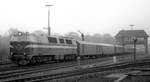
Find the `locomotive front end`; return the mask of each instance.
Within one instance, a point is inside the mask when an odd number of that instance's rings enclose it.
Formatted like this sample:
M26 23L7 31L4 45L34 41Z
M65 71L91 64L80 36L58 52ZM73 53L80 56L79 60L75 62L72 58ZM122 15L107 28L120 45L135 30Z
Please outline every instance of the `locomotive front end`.
M28 48L25 47L29 44L27 40L27 34L24 34L20 32L21 33L18 33L12 36L10 42L10 59L15 63L19 65L27 65L29 62L29 57L28 56L30 52Z

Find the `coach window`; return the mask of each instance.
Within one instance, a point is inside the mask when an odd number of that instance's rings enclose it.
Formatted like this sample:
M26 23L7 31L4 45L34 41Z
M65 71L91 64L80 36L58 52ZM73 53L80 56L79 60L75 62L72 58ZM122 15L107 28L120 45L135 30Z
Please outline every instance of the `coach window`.
M68 44L72 44L72 41L71 40L67 40L66 38L66 43Z
M53 37L48 37L49 42L52 43L57 43L57 39Z
M59 39L60 43L63 44L64 43L64 39Z

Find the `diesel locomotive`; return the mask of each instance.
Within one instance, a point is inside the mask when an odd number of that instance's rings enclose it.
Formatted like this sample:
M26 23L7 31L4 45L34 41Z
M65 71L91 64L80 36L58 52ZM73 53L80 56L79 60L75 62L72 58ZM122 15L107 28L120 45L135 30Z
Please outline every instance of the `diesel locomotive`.
M111 55L127 53L132 53L132 49L128 49L131 51L123 51L123 47L119 45L108 44L98 43L92 43L84 41L78 41L70 37L54 36L39 35L26 33L18 32L20 33L15 34L11 37L10 44L10 58L12 61L13 62L19 65L25 65L38 63L50 61L69 61L76 60L77 56L79 56L82 58L80 59L89 58L95 58L107 55Z

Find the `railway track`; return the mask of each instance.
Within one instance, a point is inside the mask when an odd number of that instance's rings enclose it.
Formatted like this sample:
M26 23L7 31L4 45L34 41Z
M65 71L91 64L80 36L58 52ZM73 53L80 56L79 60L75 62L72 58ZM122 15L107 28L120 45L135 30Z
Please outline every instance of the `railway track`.
M69 62L61 63L49 64L41 65L37 66L25 67L21 69L12 70L8 71L0 72L0 79L5 79L13 77L13 78L29 74L38 73L36 72L41 72L45 71L58 69L61 68L65 68L74 66L78 66L77 65L75 61L73 62ZM91 58L90 61L88 60L85 60L81 61L81 65L83 65L87 64L87 61L88 61L88 64L92 63L98 61L96 62L105 61L110 59L112 58L104 58L100 59L97 59L93 61Z
M30 69L31 67L31 66L29 67L19 67L16 65L12 63L2 63L4 64L0 64L0 72L3 71L9 71L23 69ZM101 62L102 59L102 62L105 58L106 60L109 59L113 59L111 57L113 56L106 56L108 57L104 57L96 59L90 59L86 60L88 59L84 60L80 60L83 61L87 61L84 63L93 63L93 61ZM42 66L44 65L42 64L40 65L40 64L37 66L32 66L32 69L33 68L37 68L35 67ZM48 63L44 64L45 65L53 64L51 63ZM126 56L124 55L119 55L119 57L122 56ZM52 63L54 64L56 64L56 63ZM129 53L128 55L130 55ZM126 55L127 57L127 54ZM117 56L118 56L118 55L117 54ZM63 63L64 63L64 62L63 61Z
M68 65L63 65L65 66L61 65L60 67L60 64L55 65L55 68L51 67L52 66L39 67L28 69L23 69L10 71L0 72L0 79L9 78L13 76L13 77L17 77L21 75L22 76L28 74L30 74L44 71L57 69L67 67L74 66L68 63Z
M26 67L22 67L18 70L19 69L13 70L8 71L0 72L0 82L1 80L3 81L7 81L9 79L13 79L11 80L16 79L19 77L21 77L27 75L31 75L35 73L39 73L43 72L48 71L65 68L74 67L76 66L77 68L77 64L74 60L74 62L59 63L52 64L48 64L36 66ZM95 63L101 62L109 60L112 60L112 57L108 57L106 58L96 59L92 60L94 59L84 60L81 61L81 65L83 65ZM111 62L112 62L113 61L107 62L101 63L102 66L103 64L106 65ZM127 56L129 57L125 56L127 60L130 56L131 55ZM124 57L120 57L122 61L122 58L124 58Z
M45 63L45 64L34 65L34 66L21 66L21 67L20 66L19 67L17 65L14 65L14 64L10 66L8 66L8 67L2 66L0 65L0 74L2 72L2 73L5 73L9 71L22 70L22 69L32 69L32 68L44 67L46 65L48 66L48 65L52 65L53 66L53 64L59 64L60 65L64 63L67 63L68 64L68 62L70 63L76 63L76 61L61 62L61 63L59 62L59 63ZM98 58L98 59L85 59L85 60L81 60L81 64L86 64L87 63L87 64L95 63L95 62L101 62L101 61L111 60L112 59L112 57L102 57L102 58ZM5 72L5 71L7 71ZM1 68L2 67L2 68Z
M11 70L9 71L13 70L26 69L28 69L28 67L19 67L16 65L12 63L1 63L0 66L0 72L3 71L7 71ZM89 63L94 60L95 61L101 61L102 58L102 60L107 59L111 59L112 56L108 56L104 57L96 59L90 59L86 60L88 59L82 60L80 61L85 61L89 62ZM38 65L42 66L42 64L37 65L39 66L33 66L33 68L36 67L40 66ZM44 64L44 65L48 64L52 64L52 62L48 63ZM54 62L53 64L55 64ZM121 56L122 56L122 55L121 54ZM64 62L63 61L63 63L64 63ZM94 62L92 62L92 63L93 63ZM29 68L30 70L30 67Z
M12 65L12 63L10 62L0 62L0 67L2 67L8 65Z
M1 73L3 72L0 72L0 81L14 81L14 82L18 80L19 80L19 78L23 78L25 79L20 79L21 82L22 81L26 80L26 81L30 79L31 80L35 79L34 80L37 78L38 80L38 78L49 77L49 75L47 76L48 75L45 76L44 77L42 72L52 71L53 70L59 69L62 68L60 69L65 68L73 67L77 66L77 64L73 62L70 62L70 64L63 65L61 64L57 64L59 65L52 68L51 66L53 65L51 65L43 67L36 68L32 69L27 69L29 70L25 69L24 70L22 69L23 70L18 70L7 72L3 73L5 72ZM33 73L41 73L42 76L34 77L34 78L31 76L35 74ZM82 63L82 65L86 62L88 61L85 61L80 63ZM128 60L128 57L125 59ZM107 63L113 62L111 61ZM28 77L29 74L30 77ZM73 69L76 70L78 69ZM104 64L103 66L105 66ZM108 67L107 65L106 67ZM50 75L52 75L51 73ZM26 78L27 77L29 78Z
M41 82L48 81L50 80L63 78L68 77L79 75L91 73L98 72L106 71L107 70L122 69L130 67L135 67L138 63L138 66L141 65L145 64L143 65L149 64L150 61L149 60L145 60L143 61L137 61L137 62L136 64L132 62L127 62L121 63L110 65L103 66L97 67L87 68L89 69L85 68L87 69L79 69L81 70L76 69L72 71L63 72L57 73L51 74L53 73L48 73L44 75L32 76L27 77L27 76L19 78L12 79L6 80L5 80L6 82L10 81L14 82L18 81L16 82L27 82L25 81L30 82Z
M18 68L18 66L12 63L2 63L4 64L0 64L0 72L3 71L12 70L16 68ZM10 70L10 68L11 68L11 69Z

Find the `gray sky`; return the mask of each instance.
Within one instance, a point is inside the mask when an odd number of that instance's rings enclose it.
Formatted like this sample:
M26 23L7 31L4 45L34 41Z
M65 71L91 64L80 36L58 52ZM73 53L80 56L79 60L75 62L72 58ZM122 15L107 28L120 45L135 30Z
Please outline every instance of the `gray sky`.
M80 30L86 34L88 34L101 33L99 34L108 33L114 35L121 29L132 29L128 26L131 24L135 24L134 29L144 29L148 32L150 32L150 0L0 0L0 34L4 34L10 28L17 28L24 31L28 31L31 32L39 29L44 31L43 27L47 27L47 9L44 4L50 3L54 5L54 6L50 8L51 12L51 22L52 32L54 33L58 33L63 34L72 31L76 32Z

